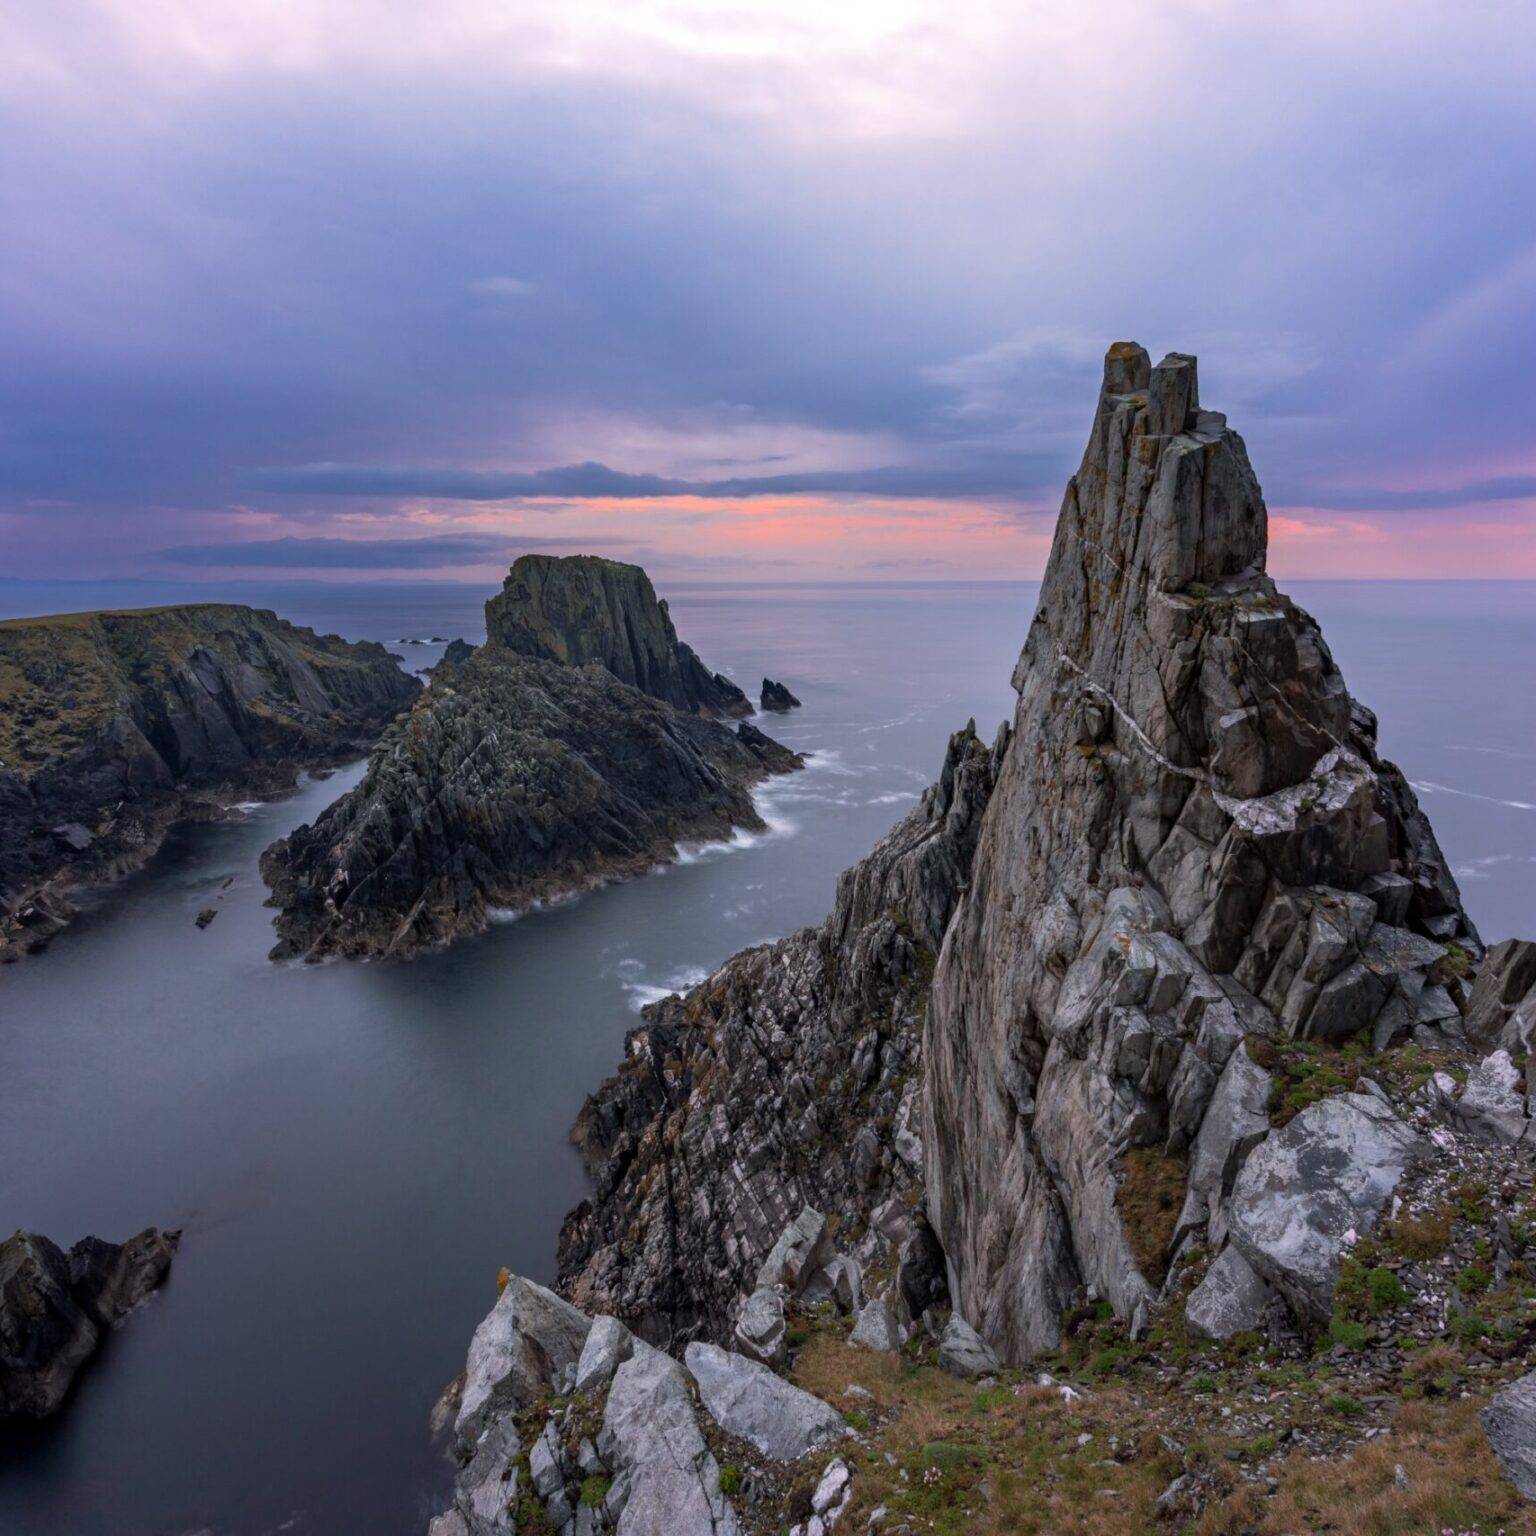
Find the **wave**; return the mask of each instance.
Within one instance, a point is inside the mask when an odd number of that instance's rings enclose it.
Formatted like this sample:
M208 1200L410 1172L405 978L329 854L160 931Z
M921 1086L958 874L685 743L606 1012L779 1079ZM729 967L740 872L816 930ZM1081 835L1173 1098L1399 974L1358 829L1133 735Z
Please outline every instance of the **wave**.
M1414 789L1420 793L1445 793L1503 807L1526 811L1536 811L1536 803L1501 798L1463 790L1430 781L1410 781Z
M648 980L643 973L642 962L634 959L620 961L618 968L621 989L629 995L631 1009L638 1013L645 1007L674 994L685 991L705 980L709 973L702 967L693 966L676 969L659 983Z

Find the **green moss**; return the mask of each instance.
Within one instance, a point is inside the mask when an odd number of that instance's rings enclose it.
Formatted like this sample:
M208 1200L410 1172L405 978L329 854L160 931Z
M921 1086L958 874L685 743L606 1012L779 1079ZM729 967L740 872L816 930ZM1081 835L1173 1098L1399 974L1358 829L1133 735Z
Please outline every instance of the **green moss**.
M1325 1406L1328 1411L1341 1416L1350 1417L1358 1416L1364 1412L1364 1406L1358 1399L1347 1393L1333 1392L1325 1399Z
M968 1459L970 1453L967 1447L952 1441L936 1440L922 1445L921 1460L926 1466L935 1466L945 1470L952 1471L964 1465Z
M580 1503L585 1506L595 1508L603 1504L611 1487L611 1478L595 1473L584 1480L580 1493ZM724 1480L722 1474L722 1487Z
M719 1479L720 1488L722 1493L728 1496L733 1496L739 1491L742 1483L742 1474L739 1468L734 1464L728 1464L721 1468Z

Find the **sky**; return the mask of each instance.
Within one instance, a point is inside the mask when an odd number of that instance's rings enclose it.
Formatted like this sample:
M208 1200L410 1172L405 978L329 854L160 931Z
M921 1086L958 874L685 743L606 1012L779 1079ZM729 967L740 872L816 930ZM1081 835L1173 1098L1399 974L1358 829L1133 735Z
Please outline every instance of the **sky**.
M1271 570L1296 577L1536 577L1536 7L1527 0L838 0L8 0L0 10L0 575L14 579L491 581L523 550L608 553L671 580L1031 578L1042 571L1062 490L1086 439L1105 346L1121 338L1200 355L1201 395L1244 435L1271 509Z

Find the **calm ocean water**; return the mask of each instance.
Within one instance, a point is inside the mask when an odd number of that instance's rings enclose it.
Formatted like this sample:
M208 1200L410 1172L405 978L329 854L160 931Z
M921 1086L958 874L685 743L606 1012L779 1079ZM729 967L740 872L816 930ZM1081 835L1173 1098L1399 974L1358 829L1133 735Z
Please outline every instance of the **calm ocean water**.
M813 757L810 769L762 791L767 834L692 851L674 868L523 919L414 963L274 967L257 861L262 848L356 780L355 768L229 823L177 833L150 867L103 895L45 955L0 972L0 1225L33 1227L66 1244L90 1231L118 1239L151 1223L186 1228L170 1283L112 1339L56 1422L0 1441L0 1530L11 1536L242 1536L418 1533L447 1483L447 1464L428 1436L428 1412L493 1298L499 1265L548 1279L561 1215L583 1195L582 1170L565 1137L584 1094L616 1064L640 1004L699 976L738 949L823 917L837 876L907 810L940 763L946 736L972 714L988 734L1011 709L1008 675L1033 611L1033 584L878 588L676 588L669 593L680 634L754 693L763 672L788 682L807 707L769 728ZM1381 715L1383 748L1416 782L1486 939L1536 933L1536 588L1529 584L1291 584L1319 617L1354 692ZM480 594L427 588L357 591L291 588L229 594L352 638L481 635ZM7 612L174 600L172 593L0 591ZM416 668L440 647L398 647ZM192 919L206 904L221 914L205 932Z

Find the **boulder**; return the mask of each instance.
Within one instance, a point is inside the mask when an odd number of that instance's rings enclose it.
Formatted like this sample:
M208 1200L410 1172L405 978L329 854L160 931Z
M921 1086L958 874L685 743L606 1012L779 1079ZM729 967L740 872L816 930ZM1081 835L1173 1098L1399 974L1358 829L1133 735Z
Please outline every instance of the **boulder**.
M1225 1237L1225 1202L1244 1160L1269 1132L1270 1074L1253 1062L1245 1047L1240 1045L1233 1051L1215 1087L1191 1150L1185 1202L1177 1228L1179 1236L1204 1227L1201 1239L1219 1245Z
M516 1529L516 1508L520 1490L519 1477L520 1446L514 1415L508 1413L492 1422L482 1434L469 1459L455 1477L453 1505L431 1524L429 1536L514 1536Z
M760 1453L776 1461L793 1461L816 1447L847 1432L842 1415L826 1403L787 1382L763 1365L704 1342L693 1342L685 1349L685 1364L697 1384L704 1408L723 1430L750 1441Z
M1272 1287L1254 1271L1235 1246L1227 1245L1186 1300L1185 1314L1190 1328L1199 1335L1220 1342L1240 1333L1253 1332L1261 1326L1269 1303L1276 1293Z
M1536 1501L1536 1372L1531 1372L1515 1381L1498 1393L1481 1412L1481 1422L1496 1457L1505 1474L1526 1499Z
M616 1318L604 1315L594 1318L577 1361L572 1391L583 1392L606 1386L622 1363L631 1357L636 1341L629 1329Z
M765 677L762 681L760 700L761 708L766 711L784 712L800 706L801 701L783 684Z
M1420 1138L1377 1098L1371 1094L1346 1093L1311 1105L1254 1149L1236 1180L1230 1201L1229 1238L1255 1272L1277 1288L1300 1317L1320 1324L1329 1317L1338 1269L1348 1245L1371 1231L1406 1170L1425 1153Z
M495 1306L474 1332L468 1355L465 1384L454 1429L462 1443L474 1444L492 1416L509 1407L514 1413L530 1405L549 1385L555 1373L578 1363L591 1327L591 1321L551 1291L521 1276L510 1276Z
M965 1320L957 1314L952 1314L941 1335L938 1359L941 1369L952 1375L963 1378L973 1378L993 1373L1001 1369L1001 1363L997 1355Z
M884 1352L899 1351L904 1341L903 1333L887 1302L881 1298L873 1298L866 1303L860 1312L848 1340L851 1345Z
M733 1337L736 1350L752 1359L771 1367L781 1366L786 1356L786 1326L783 1300L776 1290L759 1287L745 1302L738 1317Z
M115 1326L166 1278L181 1233L150 1228L120 1245L89 1236L65 1252L41 1234L19 1231L0 1245L0 1417L43 1417L56 1411L63 1402L80 1366L97 1349L103 1332Z
M1489 948L1472 987L1464 1023L1468 1039L1483 1050L1502 1047L1514 1055L1528 1054L1536 1040L1536 941L1508 940Z
M730 1500L720 1491L718 1466L696 1424L683 1370L669 1357L640 1342L631 1358L618 1367L606 1405L597 1449L616 1477L609 1504L618 1510L617 1536L739 1536L740 1526Z
M756 1286L759 1290L782 1284L791 1295L799 1295L817 1272L825 1267L833 1258L832 1238L823 1215L806 1205L795 1219L784 1228L758 1271Z

